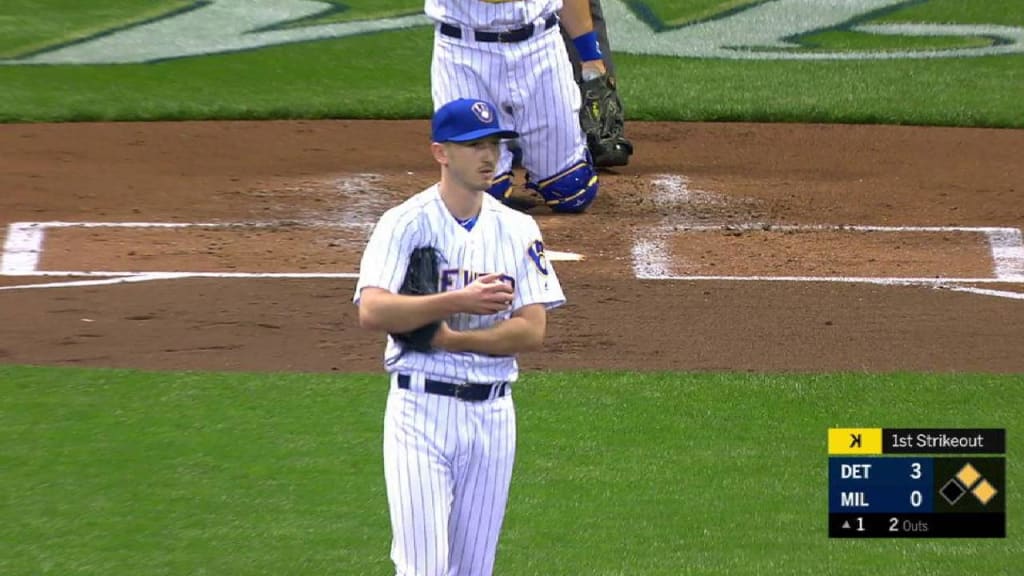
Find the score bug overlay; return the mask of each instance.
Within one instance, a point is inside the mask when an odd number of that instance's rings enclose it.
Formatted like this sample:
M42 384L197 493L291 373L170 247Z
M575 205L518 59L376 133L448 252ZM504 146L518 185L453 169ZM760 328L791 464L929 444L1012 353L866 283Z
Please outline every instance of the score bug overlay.
M829 471L829 536L835 538L903 538L907 537L960 538L1005 538L1005 429L919 429L833 428L828 430Z

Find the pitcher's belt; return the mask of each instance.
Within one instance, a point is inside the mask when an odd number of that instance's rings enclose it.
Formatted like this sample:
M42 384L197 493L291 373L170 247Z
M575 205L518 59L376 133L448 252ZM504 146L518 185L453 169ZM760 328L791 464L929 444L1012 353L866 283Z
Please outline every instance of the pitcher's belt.
M501 382L490 384L458 384L425 379L424 384L424 389L426 393L452 397L467 401L482 401L505 396L509 391L508 382ZM398 374L397 379L398 387L406 390L410 389L411 377L406 374Z
M474 30L472 32L474 39L479 42L487 42L510 43L520 42L528 39L532 37L537 28L536 24L530 24L521 28L498 32L494 32ZM439 28L441 34L455 38L463 38L463 29L452 24L442 23ZM544 31L554 27L558 22L558 18L554 13L545 18L544 25Z

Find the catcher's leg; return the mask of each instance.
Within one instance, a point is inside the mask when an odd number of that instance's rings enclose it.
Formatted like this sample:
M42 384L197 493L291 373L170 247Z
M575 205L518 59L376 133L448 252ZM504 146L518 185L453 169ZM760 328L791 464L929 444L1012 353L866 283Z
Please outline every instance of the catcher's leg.
M504 46L481 43L446 36L437 31L434 40L431 64L431 91L434 109L438 109L446 103L459 98L476 98L492 102L498 110L500 125L517 130L516 118L511 112L507 86L504 79L507 68L504 59ZM488 193L500 200L507 200L512 182L510 178L514 155L503 141L494 183Z
M463 434L467 435L463 462L457 464L455 489L451 525L451 537L450 576L488 576L492 574L499 537L503 522L508 497L516 446L516 431L515 412L510 395L494 400L476 403L463 402L459 406L459 413L465 415Z
M515 62L515 70L510 79L510 92L523 154L523 165L532 181L538 182L556 175L586 158L586 140L579 123L580 92L572 77L571 65L560 34L552 29L527 42L511 45L506 49Z
M448 421L447 404L456 400L399 388L393 385L388 397L385 415L383 449L385 477L393 537L391 555L397 575L447 576L449 572L449 517L452 507L453 478L448 463L451 459L444 452L449 431L456 426Z
M594 200L599 190L598 176L589 160L583 160L574 164L565 170L544 180L537 182L528 182L527 187L539 193L551 209L556 212L569 213L582 213Z

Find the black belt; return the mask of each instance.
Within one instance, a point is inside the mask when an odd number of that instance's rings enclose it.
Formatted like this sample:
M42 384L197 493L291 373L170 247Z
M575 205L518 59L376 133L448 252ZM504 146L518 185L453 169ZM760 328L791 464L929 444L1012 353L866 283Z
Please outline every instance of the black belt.
M502 382L491 384L456 384L426 379L423 387L427 393L452 397L468 401L482 401L505 396L509 390L508 382ZM399 388L410 390L410 376L405 374L399 374L397 378Z
M514 43L523 41L532 37L536 28L533 23L524 27L500 32L473 31L475 41L482 42ZM447 36L461 39L463 36L462 28L454 25L443 23L440 26L440 32ZM545 30L552 28L558 23L558 19L555 14L551 14L545 20Z

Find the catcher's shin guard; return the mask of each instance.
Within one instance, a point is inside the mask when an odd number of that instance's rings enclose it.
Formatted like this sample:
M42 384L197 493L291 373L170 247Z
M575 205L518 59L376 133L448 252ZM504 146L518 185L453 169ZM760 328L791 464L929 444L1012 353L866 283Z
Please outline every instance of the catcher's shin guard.
M539 193L543 198L545 202L553 211L563 213L580 213L586 210L596 198L599 188L597 175L588 159L579 162L556 175L536 183L528 182L527 187Z
M485 191L498 200L504 203L509 199L512 191L511 187L513 174L509 171L495 176L492 180L490 187Z

